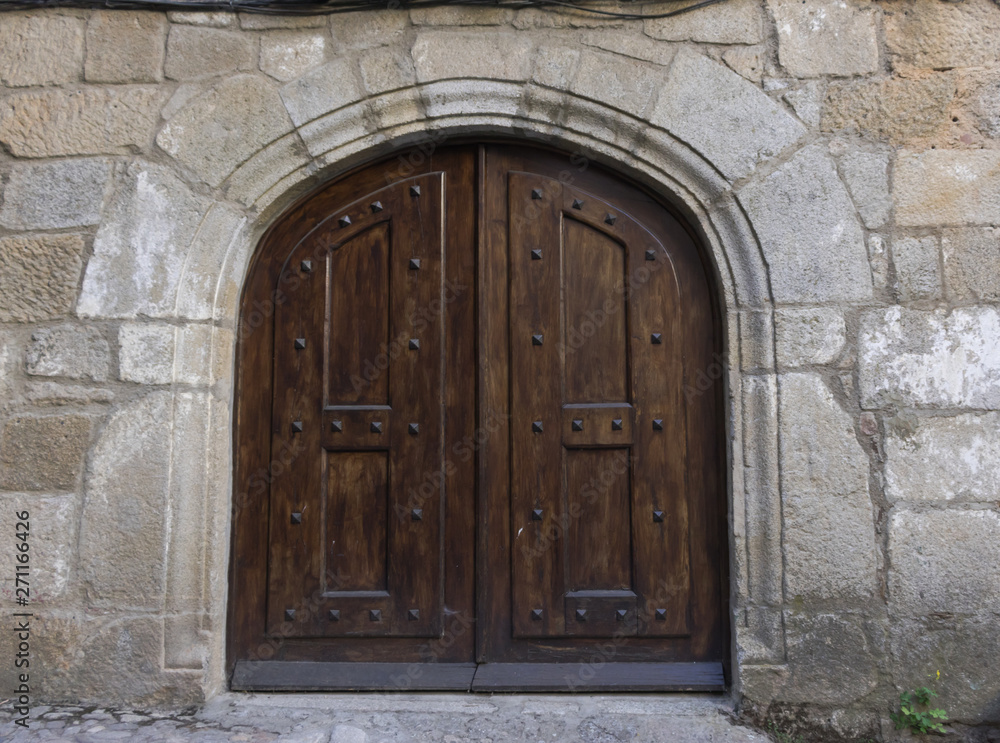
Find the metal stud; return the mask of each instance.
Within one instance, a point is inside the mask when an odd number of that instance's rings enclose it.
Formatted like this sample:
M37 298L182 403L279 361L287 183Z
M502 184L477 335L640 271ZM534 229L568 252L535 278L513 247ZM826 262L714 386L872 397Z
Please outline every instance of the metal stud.
M542 251L539 249L531 249L531 260L542 260Z
M296 338L293 343L295 350L303 350L306 346L306 338Z
M651 344L658 345L662 344L662 333L652 333L651 336Z
M539 433L543 432L543 426L542 421L534 421L532 424L532 431L535 433Z
M661 510L653 510L653 521L657 523L662 523L664 520L664 512Z
M572 431L577 431L575 432L583 431L583 419L573 419L571 425Z
M420 617L420 613L418 609L410 609L407 616L409 621L418 621Z
M341 433L343 430L343 425L341 420L333 420L331 423L331 431L335 433Z
M657 258L654 250L645 250L645 259L648 261L653 261Z
M663 431L663 423L662 419L654 419L652 423L652 427L654 431Z
M295 617L296 611L293 609L286 609L284 613L284 617L286 621L293 621Z
M409 350L419 350L420 346L420 340L414 338L409 340L408 346Z
M655 619L658 621L665 621L666 617L666 609L662 608L655 609Z
M539 346L543 344L543 334L532 334L532 345Z
M617 219L615 215L608 213L605 218L604 222L609 225L614 225Z
M328 611L328 620L335 622L339 622L340 618L340 610L333 609Z
M623 419L613 419L612 422L612 427L611 425L613 431L621 431L622 429Z
M373 421L370 425L370 430L372 433L381 434L383 430L383 426L382 422L378 421Z
M290 516L290 522L294 525L298 525L302 523L302 512L292 512Z
M541 521L543 518L543 509L532 509L531 519L534 521Z
M302 260L300 264L300 268L302 272L307 273L311 273L313 269L313 264L311 260Z
M408 433L413 436L419 435L419 423L410 423L408 426Z
M411 521L422 521L422 509L415 509L417 508L411 510Z
M617 609L615 615L616 613L616 621L625 621L627 614L627 609Z
M587 615L587 610L583 609L577 609L575 613L576 614L576 618L578 622L585 622Z
M543 616L543 609L533 609L531 612L531 619L534 621L541 621Z
M369 617L370 621L375 622L380 622L382 618L381 614L381 610L374 609L369 611Z
M293 435L294 434L303 432L303 425L302 421L293 421L291 427Z
M342 228L346 227L352 224L351 220L349 216L345 216L339 219L339 226Z
M531 198L534 200L538 200L542 199L543 195L542 191L539 189L533 189L531 192Z
M408 266L410 270L419 270L421 265L421 260L417 258L411 258L409 261Z
M421 193L420 186L418 185L414 185L409 188L409 192L412 197L419 197Z
M382 211L383 207L380 201L374 201L370 206L372 213L377 213Z
M577 210L581 210L583 206L584 202L582 200L578 199L574 199L574 200L572 204L572 208Z

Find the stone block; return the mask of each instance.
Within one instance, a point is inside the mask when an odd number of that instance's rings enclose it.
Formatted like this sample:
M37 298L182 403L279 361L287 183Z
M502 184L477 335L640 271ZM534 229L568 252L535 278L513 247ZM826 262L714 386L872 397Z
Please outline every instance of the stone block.
M76 528L77 498L76 494L64 495L51 495L16 493L0 495L0 528L3 534L10 535L13 555L13 536L16 532L15 522L19 512L27 511L29 528L28 537L30 561L30 602L51 602L63 596L69 584L76 551ZM12 569L0 578L0 593L5 597L15 597L15 578Z
M119 378L124 381L150 385L167 384L173 381L174 369L175 337L174 327L170 325L146 323L123 323L119 329Z
M818 145L805 148L765 178L751 182L742 188L738 196L755 228L769 269L774 300L780 303L857 302L869 299L873 293L871 275L863 233L852 202L830 159Z
M94 419L89 416L69 414L70 415L20 416L8 419L4 425L0 450L0 489L31 491L74 490L77 486L85 454L90 442Z
M330 26L337 48L362 49L388 45L399 45L410 26L408 9L385 9L380 10L369 9L357 12L336 14Z
M883 289L887 288L889 279L889 263L887 243L884 236L876 234L870 234L868 240L867 245L870 265L872 273L873 283L876 288Z
M364 98L360 87L354 62L349 58L338 58L311 72L281 88L281 97L293 123L298 127L325 114L339 109Z
M407 53L382 48L367 51L361 54L359 62L363 84L368 93L376 95L401 88L412 86L416 81L416 75L412 60Z
M217 201L207 213L189 250L189 258L178 289L176 308L177 316L185 319L198 320L212 319L221 292L220 283L226 280L225 261L233 251L234 243L241 239L241 229L247 225L246 216ZM268 162L277 169L281 163L277 158ZM279 170L270 176L276 180L284 174ZM256 163L260 167L264 167L268 160L262 159L265 163ZM243 265L235 270L242 271Z
M799 140L805 133L805 128L760 89L722 64L690 51L681 51L670 68L668 81L650 118L652 124L663 127L696 149L728 178L734 180L750 174L759 163L776 155Z
M885 459L886 497L893 501L944 501L956 499L991 502L1000 490L1000 415L992 413L958 415L953 417L899 417L890 421L885 442Z
M891 205L888 177L888 156L880 153L853 152L845 155L840 159L840 171L865 226L870 229L877 229L888 221Z
M164 45L167 28L166 17L161 13L134 11L114 10L110 11L96 11L89 17L87 27L87 52L85 74L87 82L107 83L156 82L163 79Z
M950 311L923 311L893 307L864 313L859 338L859 373L862 406L870 409L891 405L922 408L955 408L1000 409L1000 313L994 308L960 308Z
M846 130L894 144L904 144L923 139L941 137L951 124L950 108L956 93L955 79L949 74L938 74L914 79L904 78L875 78L849 82L836 82L829 85L823 104L821 119L821 130L830 132Z
M924 226L974 224L1000 224L1000 150L933 150L921 152L904 152L898 157L893 178L893 192L896 203L896 222L903 226Z
M13 13L7 12L0 27L0 82L9 87L20 87L70 83L78 81L82 72L84 52L84 33L83 22L78 18L48 14Z
M933 614L1000 614L1000 515L994 510L949 510L913 511L896 509L890 518L888 584L890 611L893 617L918 616Z
M139 314L157 317L171 315L174 311L177 291L189 246L194 238L209 204L207 198L194 194L170 169L136 160L126 169L110 201L105 218L95 237L93 254L87 265L77 312L81 317L134 317Z
M908 2L902 3L885 16L885 31L887 47L893 67L899 69L913 68L944 69L995 65L1000 55L1000 8L990 0L969 0L961 3L938 3Z
M876 585L876 562L874 520L868 486L870 462L856 438L852 418L841 409L818 374L783 374L779 379L779 399L781 428L781 480L784 523L785 583L788 598L798 597L808 602L834 599L863 602L873 596Z
M176 11L167 13L170 22L179 24L199 26L220 27L228 27L232 26L237 22L238 18L236 14L232 12L223 11L207 12L190 12Z
M532 64L532 43L525 35L507 32L492 32L482 31L475 33L439 31L420 32L411 50L418 81L422 83L453 78L482 78L495 81L524 81L530 76Z
M807 614L796 612L785 612L787 659L791 679L776 696L778 700L791 703L845 707L873 691L878 683L877 660L883 650L881 632L874 623L858 616L830 613Z
M731 69L752 82L760 84L763 78L765 57L764 53L759 47L738 47L728 50L722 54L723 60Z
M491 26L504 25L510 23L514 15L514 10L510 8L483 6L474 7L464 6L434 6L429 7L412 7L409 12L411 22L417 26Z
M582 32L578 38L585 45L605 50L626 57L651 62L658 65L665 66L669 65L676 53L676 46L638 35L631 30L607 29L596 29Z
M296 132L292 133L268 146L240 166L227 180L227 196L248 206L254 203L283 178L309 162L309 154ZM209 301L207 286L198 301L199 304ZM191 309L186 309L186 316L201 319L203 315L191 313Z
M653 38L675 41L692 41L723 44L759 44L764 38L764 15L762 4L754 0L733 0L715 7L709 7L682 14L671 18L644 20L644 32Z
M768 5L774 18L778 33L778 56L781 65L793 76L805 78L829 75L848 77L876 72L880 68L875 9L842 0L823 0L803 4L800 0L768 0Z
M790 90L783 95L783 99L791 106L795 113L802 122L811 127L818 127L820 123L822 103L825 93L825 83L818 81L810 81L797 88Z
M108 378L110 355L109 345L99 330L95 327L72 325L60 325L41 329L33 333L25 357L27 374L35 376L53 376L104 381Z
M217 28L176 25L171 27L166 45L165 76L174 80L187 80L255 69L257 56L256 41L252 35Z
M3 194L3 205L0 209L0 224L15 230L56 229L98 224L101 217L101 210L112 168L111 162L105 159L62 160L43 164L14 165Z
M664 70L617 55L592 52L583 52L575 77L569 90L579 96L600 102L638 117L642 115L653 103L663 83Z
M540 46L537 51L535 57L535 64L531 79L537 84L560 90L567 89L575 74L580 54L579 50L567 47L549 46Z
M211 185L218 186L239 166L267 144L290 132L293 128L277 91L263 78L247 75L240 75L224 80L208 92L192 101L173 116L157 137L157 144L181 163L189 167Z
M239 19L241 28L249 30L316 28L327 26L329 17L320 14L314 15L281 15L266 13L239 13Z
M113 88L57 89L22 93L8 96L0 101L0 141L7 146L12 154L19 157L48 157L95 154L120 154L133 147L146 148L151 141L165 92L154 87L138 86L126 86Z
M85 480L85 496L80 531L80 576L92 606L124 611L130 608L159 608L163 600L167 500L172 420L172 396L167 392L153 392L118 408L107 422L91 453Z
M960 228L943 230L942 245L944 272L949 295L961 300L976 300L984 302L997 302L1000 298L1000 228Z
M261 38L260 61L260 70L283 83L296 78L307 71L322 64L326 56L327 40L326 34L320 31L293 31L282 30L266 34Z
M941 296L940 253L936 237L909 238L903 237L895 240L892 245L892 254L896 277L895 288L900 299L905 300L937 298Z
M1000 77L995 74L985 76L979 84L975 85L972 94L971 109L980 130L986 136L992 138L1000 138Z
M830 364L840 356L846 343L846 327L843 315L840 311L830 308L810 308L808 309L778 309L775 314L777 360L780 366L789 367Z
M64 384L57 382L32 382L27 383L25 387L24 398L29 404L42 406L81 405L99 404L111 402L114 398L114 392L109 389Z
M76 299L79 279L83 264L84 241L77 235L38 235L0 238L0 322L23 322L55 319L64 316L70 312Z

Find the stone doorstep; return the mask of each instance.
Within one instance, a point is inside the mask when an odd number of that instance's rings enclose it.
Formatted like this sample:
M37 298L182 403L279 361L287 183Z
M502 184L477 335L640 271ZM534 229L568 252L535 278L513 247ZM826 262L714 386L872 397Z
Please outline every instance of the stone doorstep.
M91 741L126 739L136 741L188 740L237 741L280 741L284 743L350 743L417 742L468 743L475 741L555 741L559 743L590 743L598 741L689 742L767 743L767 735L733 723L733 702L728 696L707 694L588 695L483 695L440 693L414 694L379 693L293 694L258 694L222 693L198 709L142 711L54 705L34 708L29 730L14 726L9 702L0 707L0 740L25 741L66 738Z

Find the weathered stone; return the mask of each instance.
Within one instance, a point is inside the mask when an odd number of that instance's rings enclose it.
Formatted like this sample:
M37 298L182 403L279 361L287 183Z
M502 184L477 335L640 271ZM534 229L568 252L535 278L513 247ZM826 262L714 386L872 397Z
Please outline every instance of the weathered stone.
M111 200L107 215L95 238L93 255L88 263L77 311L82 317L133 317L138 314L161 316L172 314L187 248L193 239L208 205L204 197L194 195L170 170L158 165L137 162L130 165Z
M732 69L743 77L755 83L761 83L764 72L764 57L761 49L752 47L747 48L739 47L725 51L722 56L724 62Z
M32 334L32 341L26 352L26 370L29 375L40 376L56 376L104 381L108 378L108 373L110 350L107 342L97 328L77 325L61 325L38 330Z
M854 82L834 83L828 86L821 117L821 128L825 131L849 130L858 132L862 135L899 144L943 134L951 122L950 107L956 92L954 78L946 73L913 79L905 78L871 79Z
M591 52L582 54L575 78L569 90L583 97L602 102L636 116L640 115L649 108L662 84L662 70L615 55Z
M438 31L428 31L419 33L412 49L412 54L419 83L452 78L483 78L496 81L503 80L523 81L529 77L532 64L532 45L530 40L523 35L501 32L485 34L478 33Z
M96 11L89 18L87 28L87 51L85 75L88 82L110 83L155 82L163 79L164 43L167 27L166 19L162 13L115 10L111 11Z
M0 238L0 322L22 322L52 319L64 316L72 309L82 268L83 240L79 235L42 235Z
M872 507L868 491L869 460L855 437L853 420L838 405L820 377L814 374L786 374L779 378L780 419L782 428L781 447L781 484L784 520L785 581L788 596L813 601L833 599L863 601L874 594L876 584L875 536Z
M957 151L932 150L918 153L912 152L903 153L898 159L894 173L894 195L896 202L896 220L902 226L915 226L970 223L975 224L1000 224L1000 151L978 150Z
M239 13L240 28L251 30L314 28L326 26L329 18L323 15L278 15L267 13Z
M645 33L654 38L676 41L693 41L726 44L752 44L761 42L763 38L764 13L761 4L753 0L733 0L714 8L710 7L697 10L670 18L645 20L644 25Z
M51 602L64 594L69 583L76 547L76 495L55 496L19 493L0 497L0 530L5 534L17 534L15 523L18 512L28 511L30 557L30 601ZM0 590L6 596L15 597L15 576L11 571L0 578Z
M991 228L944 229L942 239L944 271L949 293L958 299L994 302L1000 300L1000 229Z
M971 104L971 108L982 133L991 138L1000 138L1000 78L992 77L984 83L980 84L974 94L974 98Z
M216 202L205 217L188 251L189 258L177 293L176 312L178 317L204 320L213 319L221 289L220 283L227 280L226 260L234 251L233 244L242 239L240 232L247 222L246 216L226 205ZM259 164L262 168L269 164L279 171L271 176L277 179L284 174L278 169L282 162L262 158L265 162ZM228 271L233 271L234 267L230 266Z
M693 52L684 51L679 53L671 68L667 82L650 119L654 125L662 126L700 152L731 180L749 175L760 162L774 156L800 139L806 131L798 122L760 89L723 65Z
M906 2L885 16L886 40L893 66L898 69L910 67L938 69L994 65L1000 56L1000 8L989 0L970 0L960 3L938 2L934 3Z
M2 442L0 446L0 489L33 491L44 490L71 490L76 488L85 453L90 441L93 417L78 415L57 415L40 417L22 416L9 419L4 425Z
M994 510L897 511L890 519L888 588L891 612L896 616L916 616L936 613L955 614L1000 613L1000 515Z
M842 352L846 342L846 326L842 313L832 308L812 308L810 309L778 309L775 314L777 360L779 364L786 367L793 367L816 364L828 364L834 361Z
M97 224L100 220L102 206L112 167L110 161L103 159L86 159L62 161L35 165L15 165L3 194L3 205L0 209L0 225L19 230L64 228Z
M540 85L558 89L564 89L568 87L575 73L580 54L578 50L566 47L542 46L537 51L535 58L535 66L532 75L532 81Z
M95 606L112 607L119 611L131 608L155 608L161 604L163 596L166 495L169 479L170 433L172 413L172 396L166 392L155 392L122 406L109 419L94 447L88 464L80 538L80 573L89 598Z
M252 204L280 182L283 178L309 162L309 155L301 140L296 133L292 133L268 146L239 167L227 180L227 196L246 205ZM199 304L210 300L206 292L199 300ZM202 317L199 315L186 315L190 317Z
M166 14L171 23L199 26L222 27L228 27L234 25L237 21L237 14L225 11L209 12L189 12L177 11Z
M818 77L824 75L848 76L872 73L879 69L879 56L876 29L876 10L870 7L863 7L841 0L823 0L803 4L800 0L767 0L774 18L778 34L778 53L780 64L792 75L798 77Z
M936 237L908 238L895 239L892 248L893 260L896 276L896 290L901 300L936 298L941 295L941 280L939 268L940 255Z
M867 635L875 628L857 616L826 613L811 615L794 612L786 612L785 620L788 661L792 676L776 697L782 701L803 704L845 706L875 690L877 679L876 659L882 649L881 642L873 643Z
M281 97L292 121L296 126L300 126L325 114L339 109L364 97L359 84L354 66L350 60L343 58L338 58L281 88Z
M874 286L880 289L884 289L888 287L889 273L889 264L887 243L883 235L871 234L868 239L868 251Z
M202 96L194 100L174 116L157 137L157 144L183 164L191 168L211 185L217 186L242 163L268 143L291 131L292 126L277 91L265 80L255 76L241 75L227 79Z
M408 9L387 9L380 10L368 9L356 12L337 14L331 28L337 48L365 49L392 44L398 44L403 40L405 32L410 26Z
M267 74L282 82L292 80L312 68L322 64L326 53L326 35L321 32L277 31L264 35L261 40L260 69Z
M174 326L158 324L134 323L123 323L119 330L119 376L121 380L151 385L166 384L173 382L175 339Z
M812 128L820 125L822 101L825 94L825 84L818 81L812 81L802 85L798 88L791 90L784 94L783 98L792 108L801 121Z
M888 156L880 153L854 152L846 155L840 159L840 170L864 224L869 229L880 228L888 219L891 206L888 178Z
M129 147L146 147L150 143L164 92L154 87L129 86L117 88L92 88L77 90L64 89L29 92L8 96L0 101L0 141L10 148L12 154L22 157L50 157L66 155L117 154Z
M409 12L411 21L414 25L445 26L495 26L510 23L514 15L514 10L510 8L498 7L480 6L475 7L451 6L412 7Z
M170 29L166 50L165 73L168 78L175 80L197 79L229 72L251 70L256 66L256 46L251 35L214 28L177 25Z
M580 40L583 44L612 52L618 55L646 61L665 66L669 64L676 54L676 47L642 36L638 36L634 32L615 29L598 29L583 32L580 36Z
M1000 415L993 413L960 415L953 417L898 417L887 427L886 448L886 495L890 500L911 501L951 500L957 498L992 502L1000 490Z
M48 14L4 13L3 22L0 26L0 82L9 87L16 87L68 83L79 80L83 65L84 47L83 22L77 18Z
M375 49L364 53L360 56L359 61L363 84L368 92L375 95L413 85L416 80L416 75L412 60L408 55L383 49Z
M928 407L1000 409L1000 313L994 308L958 308L949 314L942 310L929 312L893 307L863 314L859 342L859 360L862 406L871 409L893 404L911 407Z
M42 406L81 405L110 402L115 398L112 390L104 388L87 387L78 385L69 385L56 382L29 382L25 388L24 398L29 404Z
M804 149L768 176L744 186L738 194L758 234L769 269L775 301L794 303L836 301L856 302L872 297L872 283L862 229L855 215L854 207L828 156L816 145Z

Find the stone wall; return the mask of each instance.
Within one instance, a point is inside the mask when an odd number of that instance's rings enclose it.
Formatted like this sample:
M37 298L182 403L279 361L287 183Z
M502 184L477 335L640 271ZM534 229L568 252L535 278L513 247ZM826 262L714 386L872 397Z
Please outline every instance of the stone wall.
M436 145L459 133L540 139L617 168L672 199L702 234L725 305L735 692L753 714L821 726L835 739L888 735L895 697L941 671L940 702L962 727L1000 722L1000 70L1000 8L992 1L731 0L675 19L618 22L567 11L444 8L299 18L229 14L54 10L0 14L0 533L12 535L15 510L31 511L34 675L38 698L143 704L198 701L223 689L229 519L232 373L235 321L241 283L259 235L299 194L342 170L406 144ZM0 635L0 686L12 689L12 634ZM0 579L8 607L14 586L9 575Z

